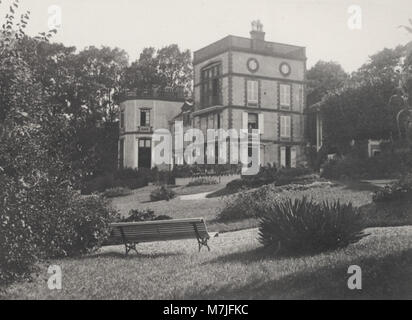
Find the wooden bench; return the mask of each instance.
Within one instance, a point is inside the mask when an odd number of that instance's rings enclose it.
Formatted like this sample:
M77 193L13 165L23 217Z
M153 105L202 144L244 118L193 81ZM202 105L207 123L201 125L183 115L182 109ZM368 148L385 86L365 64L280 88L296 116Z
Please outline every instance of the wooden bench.
M179 219L152 221L140 222L128 222L114 223L110 224L111 232L109 237L102 245L116 245L123 244L125 245L126 255L132 250L137 251L136 244L144 242L166 241L173 240L191 239L193 238L198 240L199 252L203 246L206 246L210 252L210 249L208 245L209 236L205 222L203 218L190 218L186 219Z

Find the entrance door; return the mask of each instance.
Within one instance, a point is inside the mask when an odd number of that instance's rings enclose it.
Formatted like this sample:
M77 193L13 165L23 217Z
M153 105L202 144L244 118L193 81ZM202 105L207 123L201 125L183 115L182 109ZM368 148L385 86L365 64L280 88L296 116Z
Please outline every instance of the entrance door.
M141 168L151 168L151 139L146 138L144 139L139 139L138 152L138 167Z

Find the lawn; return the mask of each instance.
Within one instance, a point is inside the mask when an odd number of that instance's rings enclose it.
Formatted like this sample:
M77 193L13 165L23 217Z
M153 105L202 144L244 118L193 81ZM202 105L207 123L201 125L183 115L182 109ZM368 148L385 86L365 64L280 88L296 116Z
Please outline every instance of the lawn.
M299 298L308 299L328 298L332 299L403 298L412 298L412 227L390 227L365 230L370 234L359 242L343 249L310 256L292 257L277 257L263 251L257 239L257 229L252 229L222 234L210 240L211 252L203 251L198 254L196 241L188 240L142 244L138 246L140 255L133 254L128 257L123 257L123 248L119 246L102 248L99 253L76 258L53 260L48 263L61 266L63 274L62 291L52 291L47 288L47 265L40 265L39 276L34 278L32 282L16 283L3 292L3 298L12 299L295 299ZM347 268L354 263L362 268L362 290L356 291L349 290L347 286Z
M223 197L193 200L181 200L178 196L194 193L214 192L223 186L218 185L174 188L178 197L169 201L150 202L150 192L156 187L152 186L136 190L130 195L113 199L113 205L125 216L130 209L153 209L157 215L166 214L174 218L193 217L205 217L211 232L210 244L212 251L197 252L196 240L186 240L138 244L139 253L125 257L123 246L104 247L97 253L75 258L58 259L39 265L38 273L31 282L16 283L0 292L0 298L9 299L299 299L340 299L412 298L412 226L370 228L365 231L368 235L359 242L342 249L309 256L276 256L264 250L258 240L257 219L250 219L224 224L216 221L216 217L224 203ZM375 214L375 208L370 209L372 187L364 184L349 184L335 183L328 186L297 191L280 189L277 195L282 198L294 198L307 196L318 201L338 199L342 202L351 201L356 207L368 207L369 225L376 226L411 224L411 205L404 207L404 216L397 214L393 215L390 208L384 213ZM63 290L51 292L47 287L47 268L51 263L61 266L63 273ZM358 292L347 288L348 267L355 264L362 268L363 289Z
M153 209L156 215L167 215L173 218L202 217L206 219L209 231L214 232L223 232L240 230L250 228L257 227L258 223L257 219L249 219L227 223L223 223L216 220L217 216L225 204L224 197L217 197L193 200L181 200L179 196L184 195L216 191L224 187L221 183L216 185L205 185L193 187L180 186L172 189L176 192L177 197L169 201L164 201L150 202L150 193L157 187L151 186L135 190L131 195L115 198L112 201L114 207L120 212L122 216L127 216L130 209ZM316 188L300 191L289 191L287 190L279 191L278 196L282 198L295 198L305 196L312 198L318 201L339 199L342 203L351 201L356 206L361 206L370 203L372 199L371 193L372 187L349 184L336 183L329 187ZM257 189L252 189L251 192Z

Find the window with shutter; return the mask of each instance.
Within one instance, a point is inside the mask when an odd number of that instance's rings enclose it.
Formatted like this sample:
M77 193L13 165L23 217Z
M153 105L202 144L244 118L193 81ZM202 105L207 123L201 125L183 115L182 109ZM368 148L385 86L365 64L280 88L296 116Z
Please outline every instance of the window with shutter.
M256 106L258 103L258 81L252 80L248 80L247 83L247 103L250 107L250 105Z
M280 84L279 88L280 92L280 108L286 110L290 110L291 104L291 86L286 84Z
M264 115L265 114L261 113L259 115L259 120L258 127L260 131L260 134L263 134L264 132Z
M290 138L291 136L291 117L289 116L280 116L280 134L281 138Z
M297 152L296 147L292 147L291 150L291 162L290 166L293 168L296 168L296 160Z
M280 166L282 167L286 167L286 147L281 147L280 150Z

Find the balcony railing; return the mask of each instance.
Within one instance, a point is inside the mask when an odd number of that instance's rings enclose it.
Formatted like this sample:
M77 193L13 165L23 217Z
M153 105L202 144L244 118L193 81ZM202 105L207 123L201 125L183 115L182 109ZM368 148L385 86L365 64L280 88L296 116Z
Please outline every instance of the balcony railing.
M134 99L155 99L175 101L184 101L185 99L184 88L176 88L166 87L164 88L157 87L153 88L149 88L130 90L126 91L121 100Z

